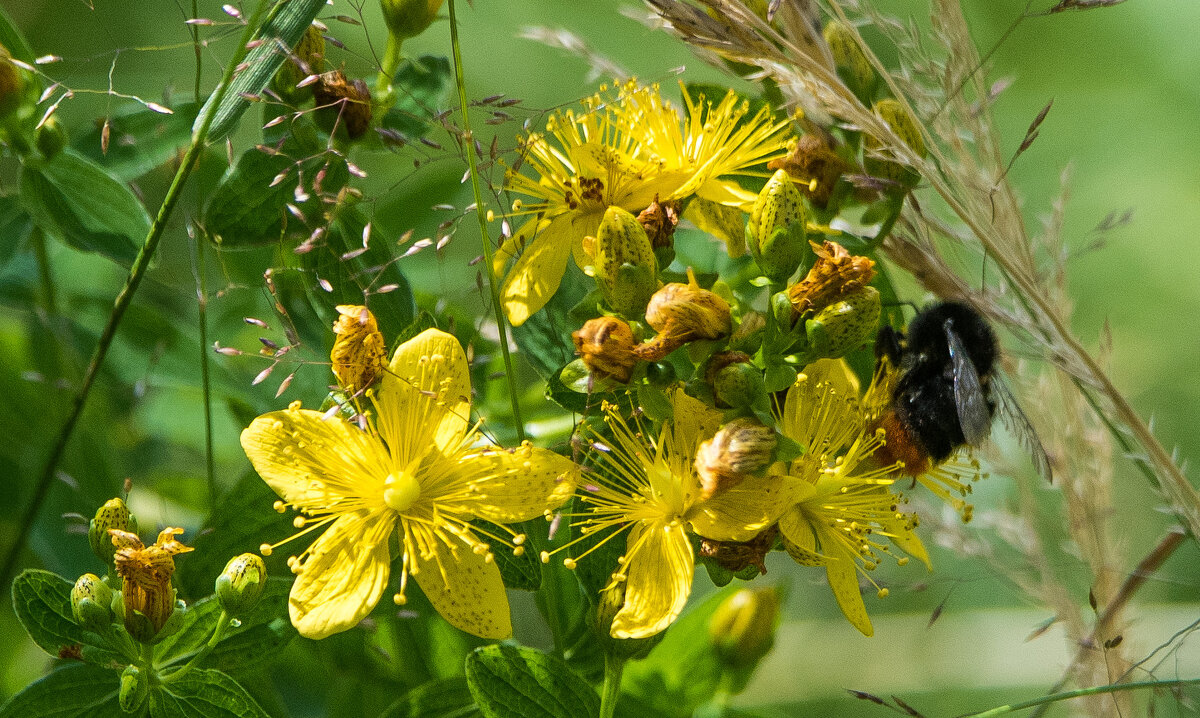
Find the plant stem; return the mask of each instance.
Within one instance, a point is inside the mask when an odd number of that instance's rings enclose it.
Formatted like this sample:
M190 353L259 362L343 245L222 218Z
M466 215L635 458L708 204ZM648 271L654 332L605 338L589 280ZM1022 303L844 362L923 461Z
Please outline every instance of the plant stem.
M206 271L204 253L204 243L207 236L197 228L194 238L196 245L197 299L200 362L205 428L205 446L206 476L210 511L216 505L217 493L213 439L213 422L211 402L210 362L207 335L207 302Z
M402 59L401 46L401 41L389 32L384 55L376 82L376 91L377 101L382 102L385 110L391 107L395 99L392 84Z
M626 658L605 654L605 671L601 699L599 718L612 718L618 701L623 670Z
M199 27L193 24L189 26L192 35L195 57L194 100L198 105L200 102L201 91L202 61L202 47L199 38ZM198 0L192 0L192 11L191 18L199 18Z
M30 240L33 245L38 266L41 289L41 297L43 308L49 317L57 314L57 306L55 286L47 252L44 232L38 227L34 227L31 232Z
M1049 703L1092 695L1147 688L1177 688L1192 685L1200 685L1200 678L1193 679L1136 682L1106 685L1080 689L1044 696L1029 701L997 707L983 712L964 714L958 718L990 718Z
M452 47L455 67L455 76L463 124L462 143L466 151L476 212L480 227L485 269L499 336L499 342L509 389L511 405L518 441L525 441L525 436L508 342L507 324L501 306L499 291L493 272L492 256L487 217L479 180L474 138L470 124L454 0L448 1Z
M202 649L198 652L183 666L168 675L162 677L161 682L166 683L176 681L191 671L198 663L204 659L221 640L232 623L231 618L226 611L222 609L213 633L209 640Z
M134 261L124 286L115 299L113 308L92 355L81 383L72 400L67 418L56 439L34 491L33 497L19 521L15 539L4 558L0 572L0 585L9 584L19 555L25 543L38 512L48 493L59 464L83 410L84 406L116 334L117 329L145 274L176 204L189 177L196 165L216 111L207 113L200 127L194 132L192 141L174 177L140 250ZM244 28L236 52L226 67L221 81L214 92L213 108L218 107L226 94L235 70L248 52L247 47L273 0L260 0L255 12Z

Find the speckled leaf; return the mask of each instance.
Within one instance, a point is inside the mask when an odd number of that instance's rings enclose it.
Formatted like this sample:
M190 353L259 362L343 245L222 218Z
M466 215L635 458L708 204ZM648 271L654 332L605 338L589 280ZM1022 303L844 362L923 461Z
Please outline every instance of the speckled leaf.
M87 664L72 663L62 666L29 685L0 708L0 718L127 718L131 715L123 712L118 703L118 695L120 674L116 671Z
M593 718L599 714L599 698L590 686L574 673L562 659L527 648L512 645L497 644L479 648L467 657L466 671L469 688L484 718L510 718L515 715L524 718Z

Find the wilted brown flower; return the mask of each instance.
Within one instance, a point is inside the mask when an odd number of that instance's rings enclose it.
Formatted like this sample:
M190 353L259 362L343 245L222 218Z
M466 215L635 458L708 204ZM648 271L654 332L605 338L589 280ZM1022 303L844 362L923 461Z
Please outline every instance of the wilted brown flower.
M674 201L660 202L656 194L655 200L641 212L637 216L637 220L645 230L653 248L673 247L673 236L679 220L678 202Z
M671 283L664 286L653 295L646 310L646 322L658 333L655 338L634 348L634 352L639 358L649 361L658 361L675 349L688 342L702 339L713 340L728 336L732 329L731 311L727 302L714 292L701 288L689 270L689 283Z
M365 134L370 126L372 115L370 90L360 78L351 82L340 69L322 73L313 88L315 102L317 107L329 107L336 111L345 127L348 137L355 139Z
M598 317L590 320L579 330L571 334L577 351L593 376L600 378L611 378L622 383L628 382L639 359L634 353L634 336L628 323L616 317Z
M812 243L817 260L804 279L788 288L787 293L793 308L793 320L809 312L817 311L856 289L867 285L875 276L874 261L864 256L852 256L843 246L831 241L827 241L820 247Z
M381 376L385 366L386 346L375 317L365 306L353 305L340 305L336 307L340 315L332 328L336 338L331 352L332 370L342 388L351 393L362 391L371 386Z
M851 170L851 165L834 151L831 138L818 133L807 133L790 143L788 156L768 162L768 169L775 170L783 169L793 178L799 181L798 186L802 193L810 199L814 206L823 209L827 207L837 181L840 176Z
M748 542L722 541L702 539L699 551L700 556L711 560L721 567L733 573L738 573L753 565L762 574L768 573L765 566L765 557L774 544L778 531L777 527L773 525Z
M171 577L175 569L173 556L194 550L174 538L183 532L183 528L166 528L159 534L155 544L146 547L136 534L114 529L110 531L113 544L116 548L115 559L116 571L123 581L122 588L125 626L130 635L141 642L149 642L162 628L174 611L175 592L171 585Z

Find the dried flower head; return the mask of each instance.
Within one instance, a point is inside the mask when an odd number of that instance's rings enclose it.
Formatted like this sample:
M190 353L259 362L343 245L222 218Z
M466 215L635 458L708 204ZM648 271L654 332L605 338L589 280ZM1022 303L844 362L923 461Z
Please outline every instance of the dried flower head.
M770 465L777 442L774 430L749 417L738 417L723 425L712 438L701 443L696 453L695 468L701 482L701 499L708 499L739 484L749 476L759 474Z
M340 315L332 328L336 338L331 352L332 370L342 388L350 394L361 392L372 385L381 377L386 365L386 344L375 317L365 306L351 305L340 305L336 307Z
M370 127L372 116L372 108L370 92L364 81L358 78L350 82L341 69L320 74L318 81L313 87L314 98L317 108L329 108L337 113L340 123L344 124L348 138L356 139L364 135Z
M851 165L835 152L832 146L833 138L826 133L809 132L790 142L788 156L768 162L768 169L786 171L789 176L799 181L799 190L817 207L823 209L827 207L839 178L851 170Z
M630 379L634 368L639 360L633 351L635 342L632 330L628 323L616 317L600 317L589 320L583 327L572 334L576 350L593 376L600 378L611 378L621 383L627 383Z
M658 334L654 339L635 347L634 351L639 357L648 361L657 361L687 342L704 339L713 340L728 336L732 329L731 311L728 303L714 292L701 288L689 269L689 283L671 283L664 286L652 296L646 310L646 321Z
M136 534L115 529L110 530L111 540L116 549L115 556L116 573L121 577L125 627L132 637L143 642L150 642L164 626L175 610L175 592L171 585L171 578L175 569L174 556L194 550L175 538L184 532L182 528L166 528L158 535L156 543L147 547Z
M818 311L853 290L867 285L875 276L874 261L867 257L851 255L845 248L836 242L825 241L821 246L811 243L817 259L813 267L809 270L804 279L788 288L787 294L793 308L793 321L806 314Z

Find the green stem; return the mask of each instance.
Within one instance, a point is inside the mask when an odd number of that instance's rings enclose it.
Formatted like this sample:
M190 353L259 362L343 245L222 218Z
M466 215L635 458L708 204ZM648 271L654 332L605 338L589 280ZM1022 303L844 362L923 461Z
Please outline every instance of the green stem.
M184 665L177 670L161 678L162 683L170 683L178 680L188 673L205 658L222 639L233 623L228 613L222 609L213 633L209 640L202 649L198 652Z
M989 718L1055 702L1092 695L1147 688L1175 688L1193 685L1200 685L1200 678L1179 680L1135 682L1097 686L1043 696L1029 701L997 707L983 712L964 714L959 718Z
M191 32L193 43L196 62L195 67L194 90L194 99L197 104L200 104L201 90L202 60L202 47L199 37L199 27L193 24L189 26ZM192 11L191 18L199 18L198 0L192 0Z
M55 287L46 246L45 234L40 227L34 227L31 232L30 239L33 245L38 266L43 308L50 317L57 314L57 305Z
M906 192L891 195L888 200L891 211L882 224L874 237L870 242L865 251L871 252L877 249L890 233L899 217L902 213L906 197L908 193Z
M479 180L474 139L470 124L454 0L448 0L452 47L455 66L455 75L463 125L462 142L467 154L472 188L476 211L480 227L485 269L499 335L499 342L509 389L511 404L518 440L525 441L524 425L521 417L514 372L508 346L507 325L501 306L499 291L493 272L492 255L486 211Z
M605 654L605 671L601 699L599 718L612 718L618 701L623 670L626 658Z
M395 96L392 84L403 58L401 50L401 41L389 32L384 55L381 65L381 69L377 77L376 86L377 102L381 104L384 110L389 109L394 104Z
M204 255L204 244L207 237L198 230L195 237L196 247L196 268L198 280L197 302L198 314L199 348L205 428L205 453L208 496L210 509L215 506L217 498L217 486L215 476L215 464L213 440L213 420L211 402L211 390L208 341L207 340L207 304L206 271Z
M197 130L133 264L124 286L115 299L113 308L89 362L83 379L72 401L67 418L55 441L30 501L18 524L15 540L8 550L0 570L0 586L10 582L21 550L24 546L38 512L46 497L66 448L81 415L87 399L113 341L118 327L149 265L176 204L203 148L210 126L216 115L214 111L206 113L201 125ZM214 93L213 108L219 107L229 88L234 71L248 53L247 46L273 0L260 0L256 10L244 29L235 53L225 69L222 79Z

